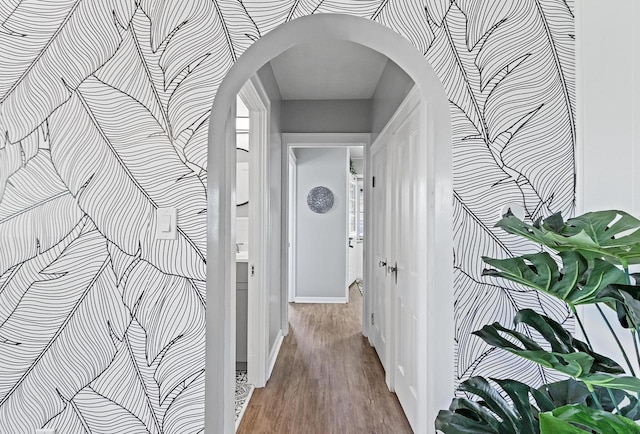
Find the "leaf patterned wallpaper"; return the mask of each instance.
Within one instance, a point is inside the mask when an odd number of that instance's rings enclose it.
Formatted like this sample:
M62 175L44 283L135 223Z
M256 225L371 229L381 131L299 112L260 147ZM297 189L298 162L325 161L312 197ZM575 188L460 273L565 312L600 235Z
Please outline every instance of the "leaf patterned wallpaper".
M499 206L507 201L522 202L531 218L560 210L572 213L574 202L575 93L574 86L574 5L568 0L193 0L182 2L140 0L2 0L0 12L0 433L33 433L36 427L51 427L63 432L187 433L203 430L204 384L207 135L209 111L217 89L231 65L255 40L282 23L313 13L345 13L372 19L402 34L424 54L440 76L450 98L453 124L457 380L476 374L499 376L515 371L521 379L533 385L550 374L487 347L469 333L494 320L508 322L518 307L534 307L563 322L570 320L567 308L526 289L480 278L480 255L502 256L518 254L532 247L493 229ZM180 216L178 241L154 240L157 207L177 206Z

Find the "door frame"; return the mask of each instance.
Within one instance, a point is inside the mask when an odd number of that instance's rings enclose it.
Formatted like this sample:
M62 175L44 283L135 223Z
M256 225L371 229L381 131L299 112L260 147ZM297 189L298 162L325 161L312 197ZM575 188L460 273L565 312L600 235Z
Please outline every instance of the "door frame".
M428 315L427 330L420 330L428 365L423 367L429 387L421 392L421 407L425 410L419 414L418 431L429 431L439 410L447 407L454 392L453 237L452 219L453 205L452 135L449 104L444 87L426 58L406 38L381 24L365 18L341 14L314 14L293 20L277 27L251 45L230 68L217 91L211 111L208 145L208 223L207 244L208 250L207 275L206 357L207 373L205 380L205 432L212 434L232 434L235 428L233 397L235 392L234 370L235 332L235 290L233 263L235 236L234 210L235 176L235 149L226 143L225 125L236 95L245 82L264 65L288 49L301 44L312 44L321 41L343 40L359 44L385 55L406 72L417 85L422 100L433 114L429 125L427 145L428 162L426 227L427 235L427 285L426 292Z
M269 213L269 172L268 167L269 153L270 100L259 78L254 74L239 91L238 95L249 110L249 169L249 236L248 283L247 366L248 382L258 388L265 386L269 376L269 349L268 286L269 278L268 255L268 237L270 224ZM255 276L250 272L253 266L256 271Z
M286 230L283 233L282 241L287 248L286 270L288 270L287 274L287 298L288 302L294 302L295 296L296 266L296 248L297 234L296 227L297 215L295 211L297 202L296 198L297 188L297 184L296 180L297 174L297 159L292 149L288 150L288 176L283 176L283 180L288 178L287 197L281 202L288 207L287 216L285 223Z
M362 146L365 154L365 175L366 173L366 155L371 139L371 134L367 133L282 133L283 158L282 165L283 170L282 177L283 206L282 215L285 216L282 244L292 243L293 251L297 253L297 236L292 239L288 238L291 221L288 207L290 206L289 187L291 176L289 169L290 154L295 155L292 150L302 148L347 148L357 146ZM346 268L344 297L321 302L347 303L349 297L348 266L348 256L347 245L345 244L345 262ZM289 282L287 278L285 291L290 302L318 302L316 301L297 298L293 288L289 288ZM348 241L348 212L345 217L347 224L345 236L345 243ZM286 321L288 319L288 304L285 308ZM344 171L349 171L348 160ZM348 198L349 186L347 182L346 193ZM287 256L286 270L289 265Z

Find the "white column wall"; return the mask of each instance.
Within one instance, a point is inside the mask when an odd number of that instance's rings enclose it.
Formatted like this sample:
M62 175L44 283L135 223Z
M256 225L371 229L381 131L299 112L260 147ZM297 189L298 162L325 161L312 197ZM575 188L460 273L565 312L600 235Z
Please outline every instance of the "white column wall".
M577 118L578 129L577 174L578 191L577 202L577 213L607 209L621 209L640 217L640 25L637 20L640 13L640 5L635 0L621 0L614 3L595 0L582 0L576 2ZM623 357L598 312L593 308L585 308L583 313L586 329L597 351L605 354L624 364ZM622 331L612 311L609 320L626 338L630 335ZM630 357L634 361L632 341L629 337L624 341Z

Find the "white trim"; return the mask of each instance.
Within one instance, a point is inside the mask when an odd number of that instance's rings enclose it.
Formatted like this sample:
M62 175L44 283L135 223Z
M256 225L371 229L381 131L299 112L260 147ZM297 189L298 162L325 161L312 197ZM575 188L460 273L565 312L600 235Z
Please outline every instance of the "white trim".
M364 198L364 227L362 243L363 243L363 281L367 282L370 276L371 268L367 262L367 255L371 256L370 249L370 240L367 239L367 234L370 229L371 215L372 210L370 206L371 190L371 182L370 177L371 165L371 142L368 146L364 146L362 183ZM363 296L362 305L362 333L369 341L371 324L370 321L373 302L371 296L364 290L362 296Z
M287 183L287 192L285 196L288 201L288 205L283 202L288 207L283 207L283 213L286 212L287 216L285 220L286 230L283 231L282 241L283 245L287 246L287 258L285 262L287 270L287 298L288 302L293 302L295 298L296 266L297 250L297 233L296 224L297 218L296 209L297 199L296 201L297 187L297 159L292 149L288 149L288 167L287 171L282 170L287 174L284 178ZM291 196L288 195L292 192Z
M235 273L231 266L235 260L233 238L235 231L233 206L235 175L235 167L235 151L225 136L225 123L238 91L260 67L292 47L320 41L348 41L365 46L386 56L406 72L418 86L422 100L432 113L427 150L429 172L426 180L427 212L425 222L427 233L427 269L428 283L425 289L429 311L427 333L420 338L427 356L427 364L420 370L426 372L427 384L420 386L418 406L421 410L416 432L429 432L439 410L448 406L454 391L453 257L453 184L451 124L449 103L444 87L427 59L403 36L374 21L344 14L312 14L280 25L251 45L232 66L217 90L210 117L208 148L208 230L207 299L212 301L208 306L206 330L206 363L208 367L205 390L205 429L208 434L233 434L235 416L232 407L234 392L234 344L231 339L235 334L235 292L231 278ZM282 300L286 299L286 288L282 289Z
M217 303L209 303L206 318L206 365L220 367L220 375L211 375L212 369L205 376L205 406L218 412L218 417L207 420L205 415L205 431L210 434L217 433L231 434L235 428L235 418L234 399L235 393L236 299L235 282L236 278L235 263L236 204L235 199L236 169L235 134L235 93L222 115L222 120L218 134L220 139L226 146L211 146L212 127L210 122L208 162L217 161L216 170L208 176L207 244L208 248L207 275L207 295L210 300L218 298ZM224 290L217 293L211 288L213 280L211 276L216 276L215 284ZM210 194L216 191L223 191L229 194ZM219 319L214 328L212 318Z
M349 241L351 237L350 230L350 187L351 183L350 162L350 152L348 146L346 150L345 167L344 172L346 175L345 192L346 206L344 218L345 218L344 248L344 268L345 272L344 279L344 291L345 297L348 302L349 294L349 287L351 283L349 280L349 258L350 252ZM363 145L363 149L367 146Z
M248 109L250 118L249 149L250 170L249 175L249 219L251 223L249 227L248 290L248 306L247 369L248 382L256 387L264 387L268 379L269 321L269 296L268 292L269 272L267 251L269 228L269 179L268 162L270 114L270 101L262 84L257 76L253 76L242 88L238 94ZM250 272L255 268L255 276Z
M283 145L288 149L292 147L299 148L311 147L313 148L326 146L327 147L336 147L367 146L371 140L371 133L282 133Z
M344 304L348 303L348 298L344 297L295 297L295 303L299 303L332 304Z
M274 344L271 349L269 357L267 373L269 378L270 378L276 362L282 344L284 339L284 337L281 330L279 330L275 340Z

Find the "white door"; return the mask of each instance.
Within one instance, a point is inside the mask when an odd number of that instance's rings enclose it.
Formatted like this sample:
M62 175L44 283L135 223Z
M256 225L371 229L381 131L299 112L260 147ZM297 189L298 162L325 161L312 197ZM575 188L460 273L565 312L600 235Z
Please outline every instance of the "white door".
M388 331L390 327L391 299L390 294L391 288L387 268L389 257L391 253L391 216L392 180L391 176L392 162L387 143L383 142L379 147L373 148L371 160L372 168L371 172L374 177L371 181L372 215L372 242L374 263L372 273L373 279L371 291L372 299L371 335L373 344L380 360L385 370L387 384L391 389L392 381L390 376L393 372L390 365L391 349L388 343Z
M415 430L418 407L418 368L417 364L418 328L418 290L424 290L424 278L423 253L426 240L422 210L427 199L423 182L426 166L424 155L425 144L420 142L419 110L417 106L395 131L393 142L394 166L394 181L395 187L392 210L393 214L393 263L389 264L390 277L394 289L392 305L394 310L392 317L394 330L393 373L393 383L395 391L409 421Z

